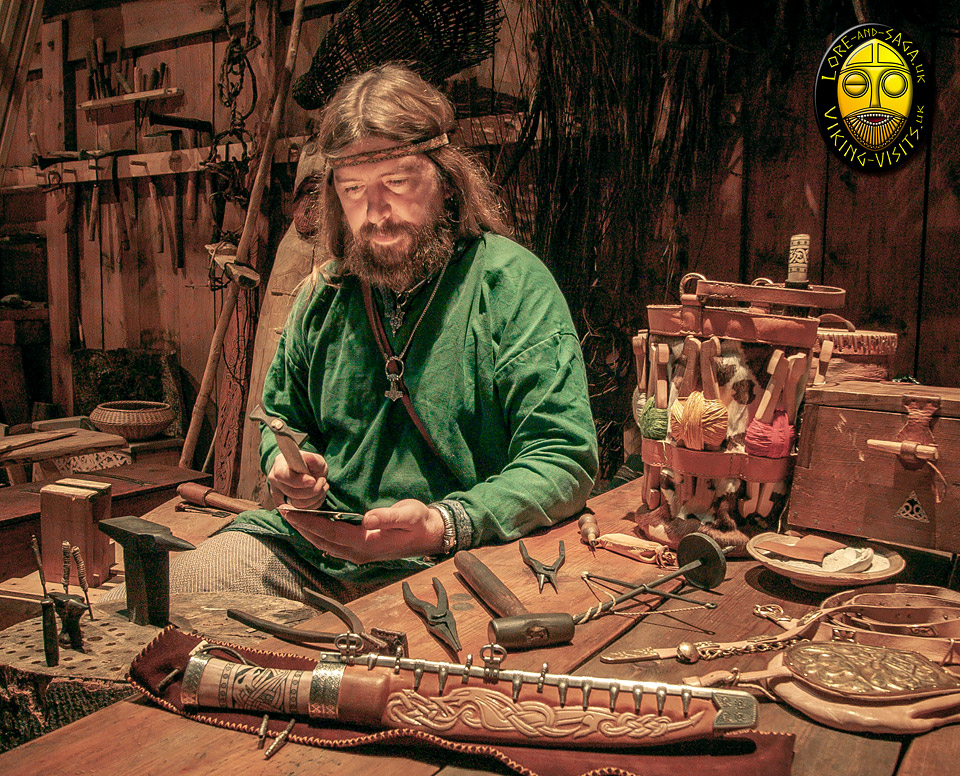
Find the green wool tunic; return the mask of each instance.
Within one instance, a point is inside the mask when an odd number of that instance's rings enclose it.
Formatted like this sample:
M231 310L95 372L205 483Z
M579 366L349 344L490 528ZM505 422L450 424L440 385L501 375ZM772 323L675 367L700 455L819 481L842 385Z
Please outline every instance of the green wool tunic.
M458 536L460 547L509 540L570 517L584 506L598 467L598 453L582 354L566 302L550 272L534 255L507 238L486 234L459 245L406 354L403 378L417 412L444 458L440 462L419 434L401 402L388 400L384 361L367 320L359 281L349 276L301 294L293 308L264 383L263 406L268 414L283 417L292 428L309 434L304 448L323 454L328 466L329 491L323 508L363 513L410 497L428 503L442 499L458 499L471 519L467 536ZM229 529L287 537L303 559L335 578L356 583L386 581L432 563L421 558L358 565L320 553L274 511L258 510L242 514ZM401 353L434 288L430 285L415 296L397 334L383 324L395 353ZM261 425L261 466L268 473L279 451L273 433Z

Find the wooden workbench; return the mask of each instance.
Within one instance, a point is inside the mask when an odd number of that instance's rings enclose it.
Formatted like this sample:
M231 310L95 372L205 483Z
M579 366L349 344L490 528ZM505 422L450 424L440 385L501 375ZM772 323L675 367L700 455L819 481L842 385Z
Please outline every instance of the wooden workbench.
M459 776L465 773L503 773L503 767L490 761L443 754L369 748L360 752L322 750L290 743L267 763L250 736L193 722L141 701L123 701L0 756L0 772L9 775L64 772L89 773L162 772L175 760L177 774L232 776L236 773L353 774L376 770L378 776ZM543 661L549 661L550 670L625 678L675 681L686 675L733 667L749 670L764 667L769 655L740 656L687 667L670 660L658 663L610 664L599 662L600 653L643 646L674 646L682 640L729 640L777 632L777 626L751 614L754 604L776 601L790 614L798 615L818 605L821 596L796 590L788 582L748 560L730 560L725 581L714 592L697 595L720 603L716 610L690 609L688 604L672 600L638 620L609 616L579 627L572 645L509 655L503 667L539 671ZM785 706L763 702L760 711L759 730L796 734L794 774L844 776L924 776L952 771L960 750L960 726L947 727L915 738L850 734L816 724ZM578 577L586 569L633 579L651 580L664 572L600 550L594 555L580 542L574 521L525 540L532 557L549 562L556 556L558 538L565 540L567 560L559 572L560 597L547 586L540 597L534 575L521 564L516 544L478 549L477 553L532 610L578 612L597 601ZM413 655L431 660L452 658L403 604L398 583L350 603L365 624L406 630ZM486 640L487 611L468 593L450 561L408 579L419 597L431 600L431 576L439 577L447 589L463 646L460 657L477 653ZM628 531L634 505L640 502L640 483L636 480L590 501L603 532ZM323 615L303 627L331 630L336 624L331 615ZM289 644L267 641L261 647L278 651L312 653Z

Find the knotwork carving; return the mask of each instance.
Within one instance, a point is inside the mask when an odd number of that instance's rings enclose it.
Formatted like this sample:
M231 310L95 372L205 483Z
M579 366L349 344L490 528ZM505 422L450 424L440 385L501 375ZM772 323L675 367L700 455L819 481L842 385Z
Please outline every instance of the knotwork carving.
M786 653L785 665L802 680L827 691L853 697L876 697L931 693L938 691L955 691L960 688L960 679L920 655L908 651L837 642L815 643L811 642L795 646Z
M461 724L471 728L506 734L520 734L529 738L546 737L554 739L567 738L577 739L592 735L614 738L622 737L631 739L656 738L697 724L704 712L700 711L678 721L651 713L639 715L629 712L612 712L600 707L590 707L585 711L578 707L556 708L539 701L515 701L491 688L455 688L441 697L426 697L408 689L389 696L385 719L392 724L425 728L441 733L446 732Z

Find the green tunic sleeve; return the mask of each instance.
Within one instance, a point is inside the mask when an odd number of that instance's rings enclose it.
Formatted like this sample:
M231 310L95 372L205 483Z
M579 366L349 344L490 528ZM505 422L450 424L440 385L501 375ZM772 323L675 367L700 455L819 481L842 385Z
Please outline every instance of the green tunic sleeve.
M503 238L489 237L486 241L491 254L507 251L507 258L487 262L477 307L488 311L485 318L494 358L492 381L502 414L503 438L490 428L491 444L503 446L503 468L470 487L447 495L463 503L473 526L472 544L515 539L538 527L558 523L583 508L598 468L598 451L582 354L567 305L552 276L539 260Z

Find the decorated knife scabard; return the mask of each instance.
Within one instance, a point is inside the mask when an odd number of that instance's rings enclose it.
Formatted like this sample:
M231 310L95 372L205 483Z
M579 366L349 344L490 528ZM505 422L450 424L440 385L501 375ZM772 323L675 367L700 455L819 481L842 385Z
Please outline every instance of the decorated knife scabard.
M716 735L724 731L755 727L758 701L749 693L738 690L549 673L546 663L540 673L500 669L503 648L489 644L482 650L483 665L474 666L470 654L462 664L369 654L322 653L314 670L299 671L246 665L202 653L191 657L184 673L182 699L184 706L271 712L385 728L412 728L451 739L490 743L589 748L655 745Z

